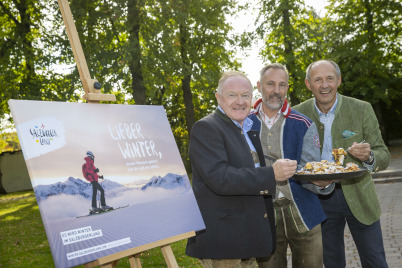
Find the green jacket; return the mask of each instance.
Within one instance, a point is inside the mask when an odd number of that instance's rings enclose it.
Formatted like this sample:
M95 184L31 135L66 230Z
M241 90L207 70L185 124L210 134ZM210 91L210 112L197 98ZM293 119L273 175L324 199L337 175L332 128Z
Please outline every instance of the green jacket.
M364 140L369 143L375 157L375 164L373 170L376 172L387 168L390 161L390 154L386 146L383 142L377 119L370 103L338 94L338 103L335 112L335 118L331 130L333 148L342 148L347 149L354 142L360 142ZM369 225L377 221L380 217L381 212L378 199L370 172L365 172L363 175L357 178L342 180L340 181L344 195L350 209L357 220L364 224ZM314 99L312 98L292 108L304 114L314 121L317 126L321 143L323 145L324 131L324 126L319 120L319 116L314 104ZM361 166L362 162L348 154L345 158L344 163L354 162ZM344 139L342 134L346 129L357 134Z

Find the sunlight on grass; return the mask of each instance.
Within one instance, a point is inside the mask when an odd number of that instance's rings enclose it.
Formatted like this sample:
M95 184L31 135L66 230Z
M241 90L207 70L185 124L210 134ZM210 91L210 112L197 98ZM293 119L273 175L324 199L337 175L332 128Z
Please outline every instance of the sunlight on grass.
M31 205L29 204L25 204L23 205L15 206L7 208L2 208L0 212L0 216L4 216L11 213L16 212L21 209L25 208L26 207ZM10 216L9 216L5 218L5 220L9 220L7 219L10 218Z
M7 216L1 221L5 221L3 222L8 221L20 220L22 218L20 217L11 216Z
M6 201L11 199L20 198L29 197L33 197L35 196L33 191L25 191L23 192L19 192L11 193L4 195L0 195L0 201Z

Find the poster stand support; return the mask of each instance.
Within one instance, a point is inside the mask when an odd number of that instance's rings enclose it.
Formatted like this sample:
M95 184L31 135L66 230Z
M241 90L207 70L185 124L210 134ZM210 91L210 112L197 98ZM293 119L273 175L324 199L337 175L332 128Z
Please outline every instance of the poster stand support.
M72 49L79 73L81 81L82 82L85 93L82 98L88 102L111 101L116 101L116 98L114 94L102 94L100 89L101 85L96 79L92 79L89 72L88 66L86 62L85 57L75 25L69 4L67 0L58 0L58 2L65 25Z
M195 236L195 232L191 231L186 233L175 236L150 243L136 247L100 258L93 262L88 263L83 266L86 268L91 268L97 266L108 268L115 267L119 259L126 257L129 259L130 267L135 268L142 268L141 263L139 258L141 253L154 248L160 247L168 267L174 268L178 268L178 266L173 252L171 248L170 244L190 237Z
M95 79L91 78L84 54L69 5L68 0L58 0L58 2L65 25L79 73L80 77L85 93L83 99L91 103L98 103L101 101L116 101L116 98L114 94L102 94L100 89L101 87L100 83ZM195 231L191 231L186 233L153 242L130 249L106 256L100 258L92 262L85 264L84 267L87 268L98 266L107 268L115 267L120 259L127 257L129 258L130 267L135 268L142 268L141 263L139 258L141 253L154 248L160 247L168 267L178 268L178 266L173 252L170 245L175 242L195 236Z

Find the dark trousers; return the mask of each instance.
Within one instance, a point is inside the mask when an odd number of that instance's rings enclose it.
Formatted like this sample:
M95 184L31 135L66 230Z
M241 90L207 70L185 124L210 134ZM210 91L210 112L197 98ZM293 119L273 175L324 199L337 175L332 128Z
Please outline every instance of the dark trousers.
M359 222L353 215L346 202L345 198L341 189L335 189L333 193L328 196L320 196L320 200L328 219L322 223L322 232L324 259L325 268L338 268L346 266L345 254L344 235L345 223L347 223L359 253L361 264L363 268L384 268L388 267L386 260L380 223L380 220L370 225L365 225Z
M92 207L94 208L98 207L97 206L96 202L97 190L99 190L101 194L100 200L101 202L101 206L105 206L106 205L105 201L104 190L100 184L96 181L93 181L91 182L93 190L92 199Z

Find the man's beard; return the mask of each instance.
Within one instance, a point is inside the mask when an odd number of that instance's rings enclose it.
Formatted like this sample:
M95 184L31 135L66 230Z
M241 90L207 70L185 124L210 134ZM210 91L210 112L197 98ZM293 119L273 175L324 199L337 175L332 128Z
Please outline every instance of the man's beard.
M262 99L266 106L271 109L274 110L276 110L282 107L284 101L284 97L283 99L280 94L275 93L268 96L263 96ZM277 103L278 102L273 102L272 103L271 98L276 98L276 97L280 99L281 100Z

